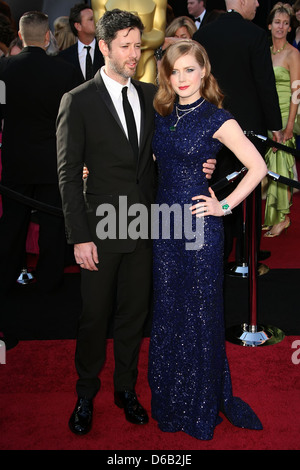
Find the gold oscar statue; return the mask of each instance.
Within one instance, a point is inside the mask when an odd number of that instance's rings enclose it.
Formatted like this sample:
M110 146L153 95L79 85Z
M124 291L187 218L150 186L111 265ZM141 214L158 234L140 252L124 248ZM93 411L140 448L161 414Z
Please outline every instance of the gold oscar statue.
M91 5L94 12L94 17L96 22L107 11L117 8L121 10L129 11L139 16L143 23L145 28L142 37L142 52L140 61L138 65L135 78L144 82L156 83L157 71L156 62L154 56L154 51L163 44L165 35L166 21L167 0L92 0Z

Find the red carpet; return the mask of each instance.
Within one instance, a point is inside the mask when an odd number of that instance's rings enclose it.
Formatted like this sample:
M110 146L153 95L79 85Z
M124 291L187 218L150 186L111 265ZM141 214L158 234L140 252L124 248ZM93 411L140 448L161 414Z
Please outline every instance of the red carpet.
M101 375L102 389L95 399L94 424L91 433L84 437L77 437L70 432L67 423L76 401L74 389L76 378L73 363L75 341L30 341L20 342L15 348L7 351L6 364L0 365L0 423L1 429L0 450L108 450L112 456L114 450L179 450L300 450L300 365L292 362L292 353L296 363L300 360L300 338L290 337L275 345L256 348L247 348L227 343L227 350L232 376L234 394L241 397L253 407L262 421L264 428L261 432L240 429L233 426L225 419L216 429L214 439L210 441L199 441L182 433L164 433L159 430L154 420L150 419L149 425L143 426L134 426L126 421L122 411L113 404L112 381L112 340L108 341L106 365ZM137 391L145 407L150 411L150 393L147 381L147 357L149 340L145 339L142 343ZM297 349L292 349L293 341L299 341ZM135 455L132 451L129 455Z

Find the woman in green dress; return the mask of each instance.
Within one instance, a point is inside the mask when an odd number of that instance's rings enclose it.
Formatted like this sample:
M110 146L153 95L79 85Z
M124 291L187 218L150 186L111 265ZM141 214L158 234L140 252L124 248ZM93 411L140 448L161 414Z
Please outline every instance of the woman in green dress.
M289 4L278 2L270 12L268 26L272 36L272 40L271 53L282 118L283 130L283 144L289 147L296 148L296 143L293 129L298 107L298 91L300 80L300 52L287 41L287 35L291 28L291 19L293 15L293 9ZM289 227L291 222L289 216L292 199L292 193L291 188L281 183L269 180L267 192L264 224L263 228L267 229L264 237L274 237L280 235L283 231ZM275 152L270 148L265 155L266 163L269 170L288 178L293 179L294 175L293 168L295 164L295 160L292 154L279 150Z

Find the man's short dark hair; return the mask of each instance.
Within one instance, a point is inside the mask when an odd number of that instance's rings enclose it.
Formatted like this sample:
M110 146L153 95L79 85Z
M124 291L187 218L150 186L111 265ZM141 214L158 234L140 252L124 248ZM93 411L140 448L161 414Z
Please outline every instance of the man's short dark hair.
M48 17L45 13L38 11L31 11L23 14L20 19L19 22L20 31L24 41L28 44L33 43L39 43L43 42L46 33L49 29L49 24Z
M96 35L98 42L100 39L104 40L107 45L110 46L110 44L115 38L119 30L123 30L129 28L136 28L140 30L141 35L144 29L144 26L141 20L138 16L133 14L129 12L118 9L114 9L110 11L106 11L102 17L98 21L96 25Z
M70 26L72 31L76 37L78 36L78 32L75 26L75 23L81 23L81 13L82 11L87 9L91 9L91 8L88 4L84 3L74 5L70 10L69 19Z

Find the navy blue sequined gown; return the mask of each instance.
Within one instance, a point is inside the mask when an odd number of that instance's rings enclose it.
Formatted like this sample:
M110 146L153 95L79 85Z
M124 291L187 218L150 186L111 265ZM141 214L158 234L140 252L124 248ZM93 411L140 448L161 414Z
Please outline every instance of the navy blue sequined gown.
M223 420L218 416L221 410L234 425L255 429L262 429L261 423L249 406L238 398L232 396L231 380L225 350L223 311L223 225L222 217L207 216L201 220L204 225L199 230L205 234L202 248L192 249L191 230L181 229L186 238L179 236L176 228L170 239L162 229L159 237L153 237L154 275L154 313L149 355L149 382L152 394L152 417L157 420L160 430L170 432L182 431L199 439L212 439L215 426ZM156 204L183 208L192 204L191 197L198 195L209 195L208 182L203 171L203 163L216 155L221 146L220 142L212 137L217 130L231 115L204 100L202 105L180 119L175 132L169 130L177 121L175 110L167 117L156 116L156 129L153 145L159 172L159 184ZM179 106L183 111L201 103L201 99L191 105ZM193 233L197 242L195 219L193 215ZM177 225L178 217L174 216L174 229Z

